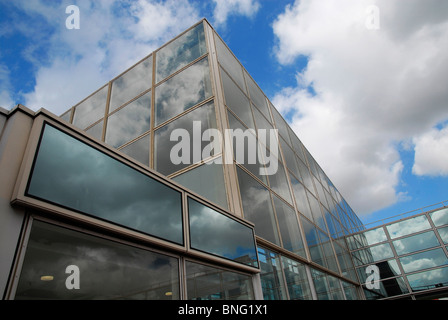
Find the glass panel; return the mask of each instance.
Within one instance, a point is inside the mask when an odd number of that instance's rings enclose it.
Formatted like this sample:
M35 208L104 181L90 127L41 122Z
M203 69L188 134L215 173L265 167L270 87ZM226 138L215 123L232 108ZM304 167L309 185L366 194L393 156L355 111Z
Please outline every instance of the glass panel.
M407 276L408 281L411 287L412 291L416 292L430 289L446 287L448 284L446 280L448 277L448 268L443 268L422 272Z
M190 240L191 248L203 251L245 264L258 267L257 256L253 231L252 229L192 199L188 199L189 212Z
M397 261L395 259L391 259L393 260L390 260L374 263L379 269L380 273L380 279L384 279L396 277L396 276L401 275L401 272L398 265ZM367 277L371 275L371 272L367 272L366 270L368 266L363 267L357 269L357 270L361 283L365 283L367 279Z
M93 137L99 140L103 140L102 139L104 120L101 120L101 121L85 131L87 133Z
M124 153L138 161L147 166L149 166L150 140L150 135L148 134L142 138L123 148L120 151Z
M215 35L215 39L216 47L218 53L218 57L219 61L222 66L231 76L234 80L244 92L246 92L246 88L243 76L242 66L240 64L231 52L227 47L217 35Z
M68 122L70 122L71 116L71 110L72 112L71 108L70 110L66 112L62 115L61 114L60 118ZM0 115L0 132L2 129L3 124L4 126L4 122L6 118L1 114Z
M258 253L261 271L260 275L263 294L264 300L286 300L287 298L286 291L281 270L280 257L277 253L271 252L270 250L262 248L258 248Z
M442 240L445 244L448 244L448 227L444 227L446 228L441 228L437 229L440 236Z
M312 181L312 177L308 168L300 159L296 157L297 161L297 165L298 165L301 176L301 179L302 183L306 186L308 190L313 191L314 189L313 183ZM299 178L300 180L300 177L298 177Z
M226 104L247 127L254 130L254 122L253 118L250 104L249 100L224 71L221 68L221 74Z
M290 299L293 300L312 300L312 296L308 279L304 265L294 260L282 256L283 269L288 290Z
M109 109L109 112L112 112L127 102L138 96L138 95L151 88L152 84L152 56L151 56L137 65L115 80L114 80L112 84L111 97Z
M298 211L312 221L312 217L311 210L309 205L305 188L300 182L291 175L290 176L291 182L296 202Z
M269 191L254 179L244 172L241 168L237 167L239 186L244 214L245 218L255 224L255 234L278 245L280 245L278 233Z
M324 217L322 213L320 205L318 201L314 196L309 193L308 192L308 197L311 209L315 224L327 233L327 229L325 223Z
M362 236L364 236L367 242L366 244L368 245L372 245L377 243L382 242L387 240L387 237L383 228L381 226L380 228L374 229L363 233Z
M264 115L270 121L271 117L269 112L266 98L264 94L249 75L245 72L246 83L247 83L251 100L253 101L256 106Z
M82 233L41 222L34 220L15 298L17 300L25 299L30 300L38 299L59 300L92 300L96 299L103 300L129 299L144 300L180 300L178 259L99 238ZM73 265L79 268L79 289L69 290L66 285L67 280L73 285L77 284L75 271L66 272L66 268Z
M277 197L273 195L274 205L280 230L280 234L283 242L283 247L288 250L306 258L306 255L300 230L297 217L294 209L289 206Z
M401 255L421 250L427 249L432 247L439 246L440 244L436 236L433 231L423 233L394 241L392 241L398 255Z
M181 193L116 160L86 144L46 124L27 190L28 195L96 217L136 230L177 243L183 244L183 235Z
M346 299L351 301L354 300L359 300L359 298L356 286L342 281L344 291Z
M73 120L73 124L79 128L83 130L100 119L104 117L107 100L108 90L108 86L106 86L101 89L85 100L76 106Z
M390 297L404 294L409 293L409 291L407 287L403 278L401 277L397 277L399 278L395 278L386 280L380 282L381 293L386 297Z
M201 23L161 49L156 54L156 63L157 67L156 72L156 82L160 81L205 54L207 50L205 40L203 23Z
M254 296L251 277L249 276L220 269L195 263L186 260L186 270L187 296L189 300L253 300Z
M424 269L440 266L446 265L448 264L448 260L442 248L415 254L401 258L400 259L404 272L407 273Z
M278 169L276 173L272 175L269 175L269 182L270 186L272 189L274 191L290 203L292 202L289 186L287 179L287 177L283 166L279 161L278 165Z
M225 184L223 173L223 167L221 164L217 164L213 161L212 161L173 178L173 180L188 188L209 200L219 205L224 208L228 208ZM218 159L218 163L220 163L220 159Z
M425 230L431 228L431 227L425 215L421 215L416 217L395 223L387 226L387 229L392 239Z
M288 125L279 112L274 108L272 108L272 112L274 117L276 127L279 131L279 133L285 140L288 144L291 144L288 131Z
M205 58L163 83L155 89L156 122L155 122L156 126L164 122L212 96L212 92L210 80L210 72L207 58Z
M256 124L257 130L261 129L266 130L267 134L266 135L266 141L262 141L262 142L266 147L270 148L271 146L271 142L269 136L269 130L273 130L274 128L258 110L256 107L252 107L254 117Z
M151 100L151 91L113 114L109 116L107 126L105 141L108 144L116 148L136 138L146 132L150 130Z
M217 142L213 140L211 135L208 129L217 128L214 104L215 103L211 102L198 108L155 131L155 169L163 174L168 175L187 167L192 164L197 163L206 159L202 159L204 149L212 145L216 146ZM174 130L181 135L170 138ZM217 150L212 148L214 152Z
M430 213L431 218L435 225L436 226L440 226L448 224L448 208L444 208L446 209L443 209Z

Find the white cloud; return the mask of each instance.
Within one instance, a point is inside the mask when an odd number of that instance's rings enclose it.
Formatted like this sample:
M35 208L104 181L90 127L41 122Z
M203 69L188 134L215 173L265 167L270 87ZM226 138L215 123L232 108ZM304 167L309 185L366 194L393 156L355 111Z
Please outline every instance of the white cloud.
M404 2L396 0L323 0L319 1L301 0L286 8L273 24L274 32L278 39L276 54L279 61L286 65L293 63L298 56L305 55L310 59L306 69L297 75L297 86L284 89L275 96L273 103L285 113L293 113L292 127L358 214L365 214L387 207L403 198L403 193L397 192L404 167L397 147L401 141L407 141L430 130L437 123L448 118L448 92L445 87L448 80L448 2L441 0ZM367 17L366 8L373 4L380 9L380 30L370 30L365 27ZM307 86L312 86L317 95L308 94Z
M14 105L15 104L12 97L11 96L10 91L11 93L10 74L9 69L5 66L0 64L0 107L2 107L6 109L11 109Z
M230 15L241 15L245 16L252 17L257 13L260 7L260 4L258 0L212 0L215 4L214 17L214 22L216 26L223 25L227 20Z
M60 114L96 90L146 56L170 39L200 20L197 8L185 0L149 1L145 0L133 1L84 1L79 3L80 13L80 30L70 30L65 27L65 19L70 16L64 12L69 3L49 4L41 0L33 0L30 4L20 1L14 4L34 19L23 20L31 24L16 29L28 36L33 37L31 22L42 21L51 32L47 39L35 42L25 49L23 54L34 66L37 70L35 74L36 82L34 90L25 94L23 104L32 109L43 107L55 113ZM44 48L49 57L48 63L42 63L38 54Z
M413 168L413 173L420 176L424 175L435 176L448 176L448 125L440 130L435 128L419 136L414 138L413 142L415 143L415 162Z

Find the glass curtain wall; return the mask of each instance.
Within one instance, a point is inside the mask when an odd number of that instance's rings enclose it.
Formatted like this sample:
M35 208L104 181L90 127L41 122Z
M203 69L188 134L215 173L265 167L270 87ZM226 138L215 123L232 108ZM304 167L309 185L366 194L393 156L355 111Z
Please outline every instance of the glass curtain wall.
M422 214L347 237L347 242L352 252L358 274L365 289L367 298L372 299L397 298L414 298L418 299L421 293L428 290L441 290L448 286L448 257L446 233L448 222L448 209L444 208L430 212ZM371 289L371 266L376 266L379 271L379 289L375 288Z

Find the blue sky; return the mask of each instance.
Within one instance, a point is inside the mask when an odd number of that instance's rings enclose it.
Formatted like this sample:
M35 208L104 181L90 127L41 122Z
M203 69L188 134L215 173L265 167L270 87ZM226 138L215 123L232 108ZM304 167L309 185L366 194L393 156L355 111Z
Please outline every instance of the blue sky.
M149 0L121 1L63 0L55 1L33 0L0 0L0 106L8 109L19 103L36 110L42 107L59 114L106 83L127 68L202 18L207 18L274 104L286 117L299 137L360 217L366 223L443 201L448 200L448 43L448 2L444 0L386 0L214 0L207 1L187 0ZM64 11L69 4L80 7L80 30L68 30L65 25L68 15Z

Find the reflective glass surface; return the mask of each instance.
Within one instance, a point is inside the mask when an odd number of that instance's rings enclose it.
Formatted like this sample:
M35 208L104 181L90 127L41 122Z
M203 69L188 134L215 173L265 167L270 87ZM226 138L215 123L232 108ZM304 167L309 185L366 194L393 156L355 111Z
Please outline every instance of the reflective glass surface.
M87 133L93 137L99 140L102 140L102 138L104 122L102 119L101 121L91 127L85 131Z
M391 278L395 277L401 274L397 261L395 259L374 263L379 269L380 273L380 279L384 279ZM357 270L361 283L365 283L367 279L367 277L371 275L372 273L371 271L367 272L367 266L364 267L358 268Z
M119 150L122 152L133 158L138 161L147 166L149 166L150 139L150 135L149 134L145 136Z
M254 299L253 287L251 277L246 275L232 272L221 269L187 261L186 263L187 298L190 300L250 300Z
M278 245L280 245L276 223L269 191L254 179L244 172L241 168L237 167L238 177L242 203L245 218L255 224L255 234Z
M283 270L289 294L290 300L312 300L310 286L304 265L294 260L282 256L282 260Z
M27 190L26 194L55 204L154 236L177 243L183 244L183 237L181 193L149 177L70 136L49 125L45 125L43 134Z
M154 252L144 250L34 220L31 233L27 244L25 257L16 294L15 299L37 300L121 300L125 299L146 300L175 300L180 299L179 286L179 272L178 259ZM68 290L66 283L76 285L76 271L65 272L68 266L77 266L79 273L79 289Z
M155 169L163 174L168 175L184 168L192 164L202 161L203 152L206 147L218 144L213 139L207 130L212 128L217 129L214 103L210 102L171 122L155 131L155 139L154 143L155 153Z
M285 170L282 164L279 161L277 170L275 174L269 176L268 178L271 189L290 203L292 203L292 200Z
M421 215L416 217L395 223L387 226L387 229L391 238L395 238L407 235L413 233L425 230L431 228L428 220L425 215Z
M411 275L406 276L411 287L412 291L416 292L429 289L440 288L448 286L446 279L448 279L448 268L443 268L439 269L426 271Z
M399 240L393 241L393 244L398 255L401 255L426 249L440 245L439 241L433 231L423 233L407 237Z
M226 104L247 127L254 130L254 122L251 109L250 102L246 95L241 91L227 74L221 68L221 76L223 85Z
M448 208L444 208L446 209L443 209L430 213L430 216L436 227L437 226L448 225Z
M381 227L382 228L377 228L363 233L361 236L364 236L366 241L367 241L366 245L371 245L385 241L387 241L387 237L385 233L383 228Z
M270 121L271 118L267 103L266 97L250 76L245 71L245 76L247 85L249 90L250 97L259 110L263 113L266 118Z
M106 86L101 89L85 100L76 106L73 120L73 124L79 128L83 130L100 119L104 117L107 100L108 90L108 86Z
M150 130L151 100L151 92L148 93L127 105L113 114L109 116L107 124L105 142L110 145L116 148L136 138L146 132Z
M190 235L190 244L192 248L209 253L241 263L258 267L257 255L253 230L247 226L220 213L190 198L188 200Z
M205 40L203 23L201 23L159 50L156 54L156 83L162 80L201 56L205 54L207 50Z
M290 175L291 183L293 190L297 206L298 211L303 215L307 217L308 219L313 220L312 213L311 215L311 210L307 197L307 193L304 186L297 180L294 176Z
M306 258L305 250L296 214L293 208L292 208L285 203L276 196L273 196L274 204L275 209L280 230L280 234L282 239L283 245L284 248L301 256Z
M443 266L448 264L448 260L442 248L423 252L400 258L400 261L404 271L406 273L412 272L434 267Z
M218 164L212 161L193 169L173 178L173 180L177 182L222 207L227 209L228 207L222 164ZM219 162L222 159L218 159Z
M155 124L156 126L164 122L188 109L202 101L212 96L212 90L210 80L210 72L207 58L205 58L158 86L155 90L155 95L156 119Z
M342 288L340 283L338 279L322 272L314 269L312 269L312 274L314 285L318 299L319 300L344 300L344 297L342 293Z
M219 62L222 66L231 76L241 89L241 90L246 91L246 88L243 75L243 70L240 64L231 52L227 47L217 35L215 35L216 50L217 48Z
M113 81L110 101L109 112L111 112L145 91L151 88L152 84L152 56L151 56L138 64L115 80Z
M442 240L445 244L448 244L448 227L444 227L446 228L441 228L437 229L440 236Z
M260 275L263 294L264 300L283 300L287 299L286 291L283 279L280 262L281 258L278 254L266 249L258 247L258 253L261 271Z

